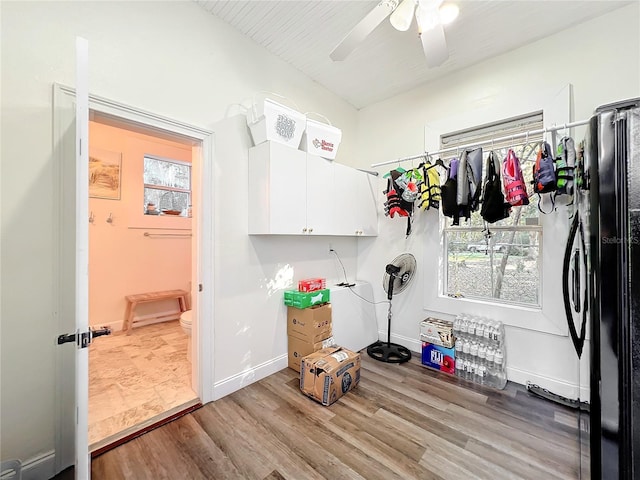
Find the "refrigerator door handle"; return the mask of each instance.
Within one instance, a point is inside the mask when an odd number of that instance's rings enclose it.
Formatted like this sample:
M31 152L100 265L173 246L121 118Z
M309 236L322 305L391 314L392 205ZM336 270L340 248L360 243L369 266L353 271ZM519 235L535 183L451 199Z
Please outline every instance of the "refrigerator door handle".
M572 300L574 311L579 314L581 309L580 302L580 254L579 250L576 250L575 249L572 262L573 262L572 272L573 270L572 283Z

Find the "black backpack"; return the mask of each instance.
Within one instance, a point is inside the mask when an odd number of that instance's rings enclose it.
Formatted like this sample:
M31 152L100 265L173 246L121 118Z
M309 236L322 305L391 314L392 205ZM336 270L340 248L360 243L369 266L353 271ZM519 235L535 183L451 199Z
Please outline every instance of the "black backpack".
M480 213L483 219L489 223L493 223L506 218L510 215L511 204L506 202L502 191L499 164L497 158L492 150L487 158L486 169L487 172L483 190L482 204Z
M460 209L457 203L457 164L460 162L456 159L452 159L450 163L450 171L447 180L441 187L441 206L443 215L453 218L453 225L459 225Z

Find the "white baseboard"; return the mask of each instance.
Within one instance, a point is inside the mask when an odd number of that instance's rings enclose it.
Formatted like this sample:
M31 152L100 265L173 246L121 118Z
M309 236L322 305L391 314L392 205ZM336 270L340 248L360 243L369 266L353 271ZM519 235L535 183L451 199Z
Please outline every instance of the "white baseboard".
M27 460L21 464L21 476L22 480L40 480L53 478L56 473L55 470L55 451L51 450L42 454L38 455ZM4 475L1 479L5 479Z
M405 347L411 351L417 353L421 354L422 348L422 342L418 340L400 335L392 333L391 336L391 342L396 343ZM378 331L378 335L379 341L387 341L387 331Z
M215 383L213 389L213 401L217 400L242 388L262 379L287 367L288 365L288 354L283 354L254 367Z
M589 399L589 388L585 387L580 387L576 384L562 380L537 374L516 368L507 366L506 370L508 380L524 385L528 382L535 384L550 391L551 392L571 399L575 399L579 398L585 400ZM578 392L580 395L578 398Z

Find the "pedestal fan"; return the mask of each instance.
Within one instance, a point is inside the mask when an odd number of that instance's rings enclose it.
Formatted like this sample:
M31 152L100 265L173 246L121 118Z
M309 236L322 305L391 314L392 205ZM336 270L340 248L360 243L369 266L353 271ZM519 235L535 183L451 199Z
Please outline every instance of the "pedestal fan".
M393 295L401 292L406 289L414 275L416 267L416 259L411 253L404 253L395 258L392 262L385 267L385 273L383 277L383 287L387 293L387 297L389 301L387 342L378 341L368 347L367 350L368 355L376 360L388 363L402 363L411 359L411 352L403 346L396 344L390 342L391 333L392 301Z

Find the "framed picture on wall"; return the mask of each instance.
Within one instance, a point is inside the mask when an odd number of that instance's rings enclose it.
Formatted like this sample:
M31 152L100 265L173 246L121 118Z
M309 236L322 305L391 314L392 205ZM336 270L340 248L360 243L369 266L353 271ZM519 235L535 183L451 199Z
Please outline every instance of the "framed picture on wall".
M95 198L120 200L121 192L121 176L122 152L114 152L97 148L90 148L89 155L89 196Z

